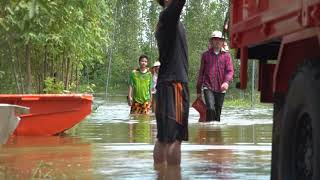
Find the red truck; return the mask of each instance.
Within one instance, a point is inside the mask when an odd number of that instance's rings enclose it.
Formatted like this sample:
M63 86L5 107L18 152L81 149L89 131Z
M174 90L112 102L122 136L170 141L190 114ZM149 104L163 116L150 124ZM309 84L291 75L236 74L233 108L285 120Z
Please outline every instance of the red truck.
M247 85L247 81L248 59L256 59L259 63L259 85L258 89L261 94L261 102L274 103L273 124L272 153L271 179L276 180L320 180L320 0L231 0L230 7L230 32L231 47L239 49L238 50L241 63L240 68L240 80L239 89L245 89Z

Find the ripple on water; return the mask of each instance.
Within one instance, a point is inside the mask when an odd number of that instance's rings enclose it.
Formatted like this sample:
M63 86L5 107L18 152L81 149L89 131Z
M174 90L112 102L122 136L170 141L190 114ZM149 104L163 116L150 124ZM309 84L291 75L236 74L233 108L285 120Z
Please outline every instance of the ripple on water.
M155 179L170 175L169 170L164 173L153 170L153 149L156 136L156 123L154 115L148 116L129 116L129 106L123 101L108 103L99 100L99 105L89 117L75 128L71 129L68 136L62 137L16 137L0 150L0 179L4 176L13 179L30 179L32 170L36 170L43 167L49 169L54 179ZM189 126L189 141L182 144L182 162L181 169L171 169L177 180L181 175L182 179L248 179L257 180L270 178L271 141L272 131L272 110L266 108L262 109L256 108L250 109L230 107L225 107L222 112L222 122L198 123L199 115L194 109L190 107ZM29 174L24 172L28 170Z

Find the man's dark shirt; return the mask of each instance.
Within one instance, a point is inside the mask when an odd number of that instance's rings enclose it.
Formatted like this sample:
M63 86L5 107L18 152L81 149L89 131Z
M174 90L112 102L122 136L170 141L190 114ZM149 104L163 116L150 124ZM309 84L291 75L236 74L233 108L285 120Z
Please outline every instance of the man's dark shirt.
M156 37L158 44L159 54L161 65L159 71L158 82L164 82L173 81L187 83L188 81L188 76L187 72L188 68L188 53L186 37L185 33L185 29L183 25L180 21L180 17L183 7L185 3L185 0L174 0L171 5L162 11L159 17L158 28L157 26Z

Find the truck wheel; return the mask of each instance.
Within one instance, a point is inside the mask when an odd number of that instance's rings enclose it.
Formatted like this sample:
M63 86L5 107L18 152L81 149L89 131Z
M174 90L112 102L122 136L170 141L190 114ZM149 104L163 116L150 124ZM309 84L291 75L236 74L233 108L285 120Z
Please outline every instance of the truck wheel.
M279 159L280 167L278 173L280 177L277 179L286 180L316 180L320 179L319 170L320 166L320 60L310 60L301 66L290 84L290 85L283 111L283 116L281 124Z
M274 106L273 109L274 109L273 114L273 123L272 142L272 153L271 180L277 180L278 171L279 167L278 168L279 152L280 133L281 127L281 122L283 115L283 109L285 97L285 95L281 94L276 94L274 98L275 98Z

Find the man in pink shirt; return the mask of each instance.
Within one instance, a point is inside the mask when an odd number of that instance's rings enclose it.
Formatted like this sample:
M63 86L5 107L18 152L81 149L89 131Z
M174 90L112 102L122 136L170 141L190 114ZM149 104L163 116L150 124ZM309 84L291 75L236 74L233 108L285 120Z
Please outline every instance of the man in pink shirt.
M211 48L202 54L200 70L199 71L197 85L197 97L201 96L201 90L203 90L205 101L207 108L206 117L206 121L220 121L221 110L223 105L224 99L225 94L229 87L229 85L233 78L234 68L233 70L232 59L230 53L226 51L224 47L224 40L220 31L214 31L211 36L210 40L211 44Z

